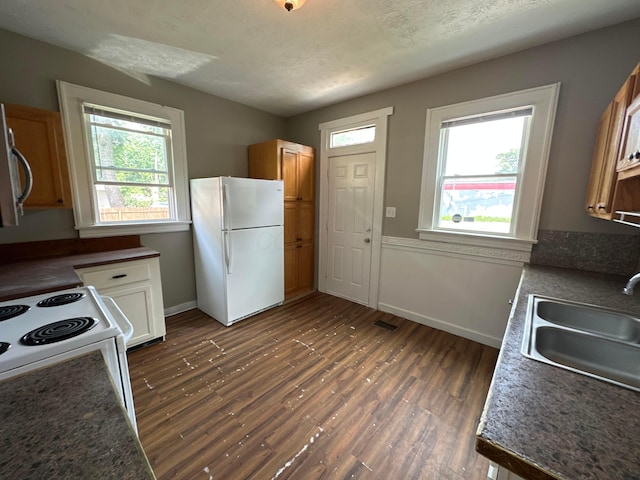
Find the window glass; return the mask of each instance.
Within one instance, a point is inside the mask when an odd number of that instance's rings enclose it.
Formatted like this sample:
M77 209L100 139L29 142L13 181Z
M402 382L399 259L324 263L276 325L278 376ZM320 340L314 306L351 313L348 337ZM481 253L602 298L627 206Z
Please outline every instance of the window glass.
M498 113L457 121L442 122L440 139L440 169L443 173L439 180L439 200L437 216L437 228L499 233L503 234L511 232L515 201L523 162L521 152L527 136L531 110L525 109L507 114Z
M370 143L375 140L375 125L371 125L353 129L346 130L330 133L330 148L341 147Z
M85 122L90 135L94 186L94 194L98 223L107 223L149 221L173 219L175 215L172 207L171 156L171 129L169 124L132 115L127 113L113 112L85 106Z

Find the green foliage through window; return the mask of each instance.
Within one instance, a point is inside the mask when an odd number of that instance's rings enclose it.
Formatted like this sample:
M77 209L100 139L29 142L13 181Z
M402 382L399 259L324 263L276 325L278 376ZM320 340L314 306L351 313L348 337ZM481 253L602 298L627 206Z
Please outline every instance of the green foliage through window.
M90 107L85 107L85 118L91 134L96 193L98 206L101 216L106 221L125 221L128 214L132 219L148 220L170 218L171 179L170 170L170 126L157 122L130 117L117 113L104 112ZM119 209L118 215L114 216L114 209Z

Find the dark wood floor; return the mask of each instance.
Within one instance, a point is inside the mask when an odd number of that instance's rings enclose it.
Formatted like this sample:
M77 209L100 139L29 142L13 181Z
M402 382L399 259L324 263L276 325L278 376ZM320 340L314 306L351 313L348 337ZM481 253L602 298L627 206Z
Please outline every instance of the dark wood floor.
M301 301L273 309L227 328L196 309L167 319L167 341L129 353L129 364L141 441L159 480L174 478L214 480L258 479L486 479L488 461L474 452L474 435L497 356L495 349L318 292ZM397 326L395 332L373 325L378 319Z

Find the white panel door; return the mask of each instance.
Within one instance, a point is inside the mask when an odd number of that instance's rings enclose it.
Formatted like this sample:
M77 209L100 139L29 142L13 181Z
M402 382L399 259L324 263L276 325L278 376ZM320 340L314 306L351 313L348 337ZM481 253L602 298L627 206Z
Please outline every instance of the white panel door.
M278 225L284 225L284 201L283 182L279 180L248 179L244 178L222 177L222 186L224 225L224 230L231 230Z
M230 324L249 315L284 301L284 265L283 226L278 226L225 232L225 243L226 253L225 260L227 265L226 286L228 316L226 324Z
M374 191L375 169L375 153L358 154L330 157L329 178L329 210L327 226L328 232L327 280L326 287L327 292L365 305L369 305L369 290L371 263Z

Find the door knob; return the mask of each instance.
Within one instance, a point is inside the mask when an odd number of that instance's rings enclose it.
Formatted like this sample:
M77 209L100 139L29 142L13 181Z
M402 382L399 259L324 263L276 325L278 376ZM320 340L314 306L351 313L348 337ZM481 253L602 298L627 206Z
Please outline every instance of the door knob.
M365 238L364 241L364 243L370 243L371 241L371 239L369 238Z

